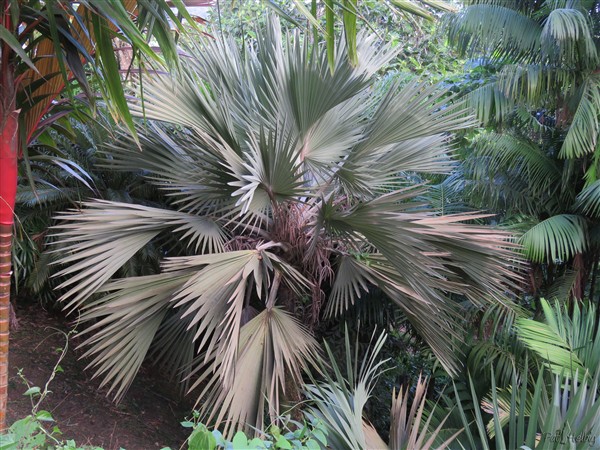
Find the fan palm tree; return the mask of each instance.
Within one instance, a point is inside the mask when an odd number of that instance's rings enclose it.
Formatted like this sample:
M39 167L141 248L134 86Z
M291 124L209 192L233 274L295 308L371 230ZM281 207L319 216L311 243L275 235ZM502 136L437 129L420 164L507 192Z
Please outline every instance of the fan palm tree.
M464 54L483 57L484 61L500 66L500 70L486 84L470 93L470 99L479 117L491 130L474 140L472 153L467 157L468 175L481 204L511 219L517 219L523 232L522 242L527 256L533 263L531 273L532 290L536 297L566 286L576 298L583 298L589 284L589 295L593 296L600 249L598 238L598 217L600 165L600 40L597 27L600 17L600 2L593 0L502 1L490 0L473 0L458 14L449 19L449 36ZM562 287L553 284L560 274Z
M176 17L165 1L140 2L111 0L71 2L56 0L43 2L23 0L0 0L0 235L0 431L5 429L5 422L8 358L8 323L10 303L11 249L12 230L17 182L17 162L19 153L27 156L27 146L58 118L68 113L64 108L58 112L56 98L63 93L73 101L76 97L76 90L82 91L91 101L95 97L88 83L88 72L83 68L86 63L106 99L115 117L120 117L133 129L133 123L127 107L112 42L113 37L118 36L134 47L136 54L141 53L161 63L175 64L177 59L174 37L171 32L170 18L176 21ZM147 35L156 38L162 50L162 56L154 52L147 42ZM181 0L172 2L187 19L191 20Z
M325 314L341 314L372 289L379 289L402 310L450 373L457 373L461 323L458 304L449 297L456 294L475 304L503 302L514 283L514 253L507 232L463 223L478 217L474 214L440 216L425 209L417 199L426 188L411 185L408 172L441 173L451 170L449 132L471 126L472 118L465 114L463 105L435 86L413 84L402 90L393 86L385 96L373 95L371 88L377 72L394 54L386 47L375 47L373 37L358 35L358 66L350 63L342 43L338 49L334 72L329 71L326 48L310 48L301 36L290 37L284 46L278 22L273 21L258 35L256 48L239 49L233 40L205 39L188 43L179 73L169 76L158 76L144 82L144 104L134 103L131 110L150 119L137 130L142 153L127 132L106 148L113 169L138 172L164 192L171 205L167 209L100 200L85 202L80 209L60 214L56 232L67 291L62 300L68 310L77 310L87 327L83 332L90 365L119 400L147 357L199 391L198 398L211 421L226 422L229 430L242 423L261 428L266 407L274 419L282 402L296 398L302 370L319 357L318 346L309 329ZM185 249L179 252L165 245L160 274L114 279L119 268L148 244L167 234L177 236Z

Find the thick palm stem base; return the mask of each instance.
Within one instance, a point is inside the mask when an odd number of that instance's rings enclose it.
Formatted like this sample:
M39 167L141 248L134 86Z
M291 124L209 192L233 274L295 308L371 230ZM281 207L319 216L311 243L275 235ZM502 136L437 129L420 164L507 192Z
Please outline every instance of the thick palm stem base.
M10 308L11 257L12 231L12 226L7 224L0 224L0 433L6 430L6 417L8 390L8 358L9 336Z

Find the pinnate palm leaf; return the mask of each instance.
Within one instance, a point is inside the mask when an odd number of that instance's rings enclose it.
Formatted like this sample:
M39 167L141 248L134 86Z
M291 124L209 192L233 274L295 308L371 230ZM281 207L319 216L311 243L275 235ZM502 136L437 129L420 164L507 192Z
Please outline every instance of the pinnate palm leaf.
M560 55L569 59L571 63L580 63L593 65L597 60L598 56L592 33L591 25L587 13L575 8L570 8L557 8L550 11L545 20L541 35L541 48L548 53L554 53L556 46Z
M582 88L581 98L560 151L559 156L566 158L578 158L595 151L599 142L600 130L600 78L597 76L591 76L586 81Z
M555 161L544 153L540 147L529 141L508 134L490 133L483 133L474 140L475 154L477 158L482 158L473 165L473 176L478 179L493 179L496 174L500 175L517 171L528 183L533 195L540 195L559 183L561 179L561 172Z
M597 180L584 188L577 196L577 206L582 212L595 218L600 217L600 180Z
M541 28L537 21L520 11L513 9L516 5L511 2L498 2L490 0L470 5L450 20L449 25L449 31L450 39L458 44L459 50L464 54L472 54L478 51L492 49L498 51L500 56L521 57L527 59L535 59L539 51Z
M580 377L587 375L593 375L600 362L600 334L595 329L594 323L596 307L588 302L582 307L575 301L571 315L565 305L561 305L557 299L552 304L541 298L545 322L546 323L524 318L519 318L516 325L517 333L520 340L524 342L526 346L537 353L556 374L569 373L567 374L578 373Z
M549 218L537 224L520 237L520 242L523 246L523 250L526 256L531 260L535 262L542 262L565 261L582 252L587 248L588 243L586 221L581 217L576 215L560 214Z

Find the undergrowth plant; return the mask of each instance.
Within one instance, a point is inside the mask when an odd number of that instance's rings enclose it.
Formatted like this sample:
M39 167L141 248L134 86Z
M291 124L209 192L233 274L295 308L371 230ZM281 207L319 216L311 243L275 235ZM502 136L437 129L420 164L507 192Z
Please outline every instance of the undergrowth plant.
M51 392L49 388L51 383L59 372L63 372L61 364L68 350L69 338L74 331L67 333L57 331L65 336L65 345L60 350L60 354L54 366L48 379L42 388L34 385L26 378L21 368L18 372L19 377L28 388L23 395L29 396L31 403L31 414L14 422L9 428L7 433L0 435L0 450L31 450L36 449L59 450L104 450L99 447L87 446L81 447L76 445L75 440L61 440L62 433L50 412L41 408L46 398Z

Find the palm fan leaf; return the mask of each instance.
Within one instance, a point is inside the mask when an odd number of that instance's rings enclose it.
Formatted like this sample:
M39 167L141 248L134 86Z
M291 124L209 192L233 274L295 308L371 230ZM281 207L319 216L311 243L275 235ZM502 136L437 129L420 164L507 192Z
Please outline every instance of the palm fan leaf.
M81 316L82 321L91 321L92 325L88 326L81 334L87 338L81 345L91 347L84 353L83 357L94 357L87 367L97 369L92 377L103 376L100 386L109 385L108 395L115 391L114 398L118 401L123 397L138 371L168 310L171 297L185 279L166 274L152 276L123 279L108 284L99 291L105 294L101 299L89 303Z
M326 227L347 240L349 245L363 237L380 252L341 261L346 266L351 265L353 270L344 272L342 281L334 285L332 309L338 311L355 300L367 280L371 280L397 304L426 339L447 369L451 371L456 370L454 358L448 358L454 351L449 336L459 337L456 329L458 312L446 296L448 292L459 293L467 296L472 302L481 302L490 297L500 299L504 296L494 286L508 281L514 275L512 270L516 261L506 261L506 266L501 269L494 257L490 258L489 251L511 254L508 236L498 231L458 223L477 217L473 215L443 216L404 212L414 205L399 202L411 198L421 191L413 189L406 189L361 204L349 211L329 211ZM419 281L422 271L435 276L425 285ZM486 266L495 268L495 277L485 270ZM452 263L442 260L452 254ZM475 258L480 262L475 266L470 265ZM432 314L422 315L422 310L429 310ZM474 286L487 286L480 289Z
M201 395L204 405L202 409L208 414L209 420L214 420L218 423L225 422L225 433L233 432L237 424L264 426L264 412L268 408L271 421L278 417L281 400L287 389L295 388L301 381L301 372L307 370L310 364L314 364L317 354L317 343L304 327L294 318L277 306L263 311L241 328L238 347L238 353L233 384L228 387L221 386L217 377L211 375ZM209 366L219 371L221 356L216 354L214 363ZM205 379L201 376L190 389L197 387Z
M79 306L96 290L109 280L126 261L161 232L167 229L171 229L189 238L188 246L197 251L222 251L225 235L218 225L209 219L146 206L97 200L84 204L84 210L77 210L60 215L55 219L65 221L62 225L57 226L55 236L60 239L61 253L77 250L74 254L61 257L60 264L71 264L58 272L55 276L73 275L59 286L59 289L72 286L63 298L70 300L65 308L73 308Z

